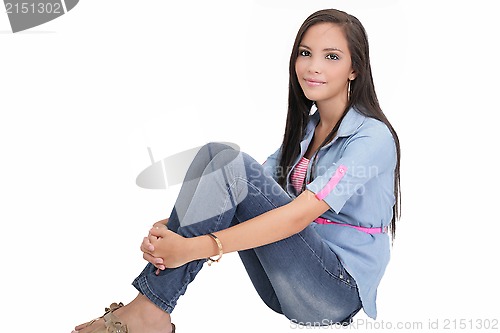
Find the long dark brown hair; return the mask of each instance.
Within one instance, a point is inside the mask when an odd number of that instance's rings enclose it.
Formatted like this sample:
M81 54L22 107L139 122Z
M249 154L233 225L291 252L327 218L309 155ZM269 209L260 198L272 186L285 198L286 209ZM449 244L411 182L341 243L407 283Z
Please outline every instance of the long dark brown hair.
M306 19L298 31L291 54L289 66L289 85L288 108L285 132L281 148L281 154L279 166L278 182L282 187L286 187L286 177L299 153L300 143L305 133L305 129L309 119L311 109L314 103L305 96L299 84L295 68L295 64L299 54L299 46L306 31L312 26L319 23L333 23L342 28L347 40L349 50L351 54L352 69L356 74L356 78L350 83L350 96L343 115L353 106L363 115L376 119L385 123L392 133L396 146L397 162L394 172L394 193L396 202L393 208L393 216L390 226L392 238L395 239L396 221L400 216L400 146L397 134L380 107L374 86L369 56L369 48L367 34L361 22L355 17L342 11L331 9L316 11ZM334 136L344 116L340 120L320 146L318 150L329 142Z

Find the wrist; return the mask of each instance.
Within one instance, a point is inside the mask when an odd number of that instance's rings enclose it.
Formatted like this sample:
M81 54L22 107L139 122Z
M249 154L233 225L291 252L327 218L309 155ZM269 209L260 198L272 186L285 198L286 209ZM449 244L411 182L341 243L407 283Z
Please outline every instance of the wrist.
M188 242L188 248L191 255L191 260L197 260L206 259L213 256L217 256L219 252L219 249L216 242L208 235L199 236L190 238L187 238Z

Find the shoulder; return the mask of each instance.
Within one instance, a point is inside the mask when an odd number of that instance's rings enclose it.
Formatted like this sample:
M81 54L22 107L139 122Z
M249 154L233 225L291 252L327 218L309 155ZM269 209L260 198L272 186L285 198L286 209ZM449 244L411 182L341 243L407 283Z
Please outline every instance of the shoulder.
M361 115L364 119L359 128L357 132L365 135L369 135L372 137L389 140L387 139L393 140L393 136L390 130L387 125L383 122L377 119Z
M357 137L361 135L367 135L379 137L383 138L384 137L389 138L393 136L386 124L381 121L374 118L366 115L361 112L356 108L352 107L347 113L341 123L339 130L339 137Z
M385 156L393 158L396 153L396 144L392 133L387 125L383 122L377 119L363 115L358 113L359 120L357 128L346 138L345 147L358 148L360 153L365 154L370 153L376 155L380 155L379 158Z

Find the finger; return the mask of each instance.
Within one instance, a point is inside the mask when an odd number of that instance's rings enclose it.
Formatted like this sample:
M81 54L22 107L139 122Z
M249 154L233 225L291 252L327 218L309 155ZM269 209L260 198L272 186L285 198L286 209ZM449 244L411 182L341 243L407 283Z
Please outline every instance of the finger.
M150 235L158 237L164 237L170 232L167 228L163 227L156 227L158 226L151 228L150 232Z
M166 223L163 223L163 221L159 221L159 222L154 223L152 227L160 227L164 228L166 227Z
M166 226L169 220L169 218L167 218L162 220L161 220L155 223L154 225L159 224L163 226Z
M164 262L163 258L162 258L158 256L153 253L143 252L143 258L154 265L163 264Z
M156 267L158 268L160 266L164 266L164 262L162 258L155 257L149 254L145 253L143 255L143 259L144 259L152 264Z
M154 252L155 249L153 243L152 245L148 237L144 237L143 241L141 244L141 248L140 246L141 251L146 253L150 253Z
M159 265L161 266L157 266L157 269L155 273L157 275L159 275L160 271L164 270L167 268L163 265Z
M148 246L149 248L148 244L150 244L148 239L146 238L148 237L144 237L140 245L140 247L141 251L146 252L148 252Z
M157 243L160 238L161 240L161 238L156 236L150 235L148 237L148 241L152 246L156 248L155 246Z

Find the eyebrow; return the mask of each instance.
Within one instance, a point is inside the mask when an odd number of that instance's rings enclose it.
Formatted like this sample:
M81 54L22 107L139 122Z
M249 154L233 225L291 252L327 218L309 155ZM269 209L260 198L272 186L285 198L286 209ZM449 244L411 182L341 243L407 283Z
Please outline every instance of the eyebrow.
M322 50L325 51L338 51L342 53L344 53L341 49L334 47L330 47L332 48L326 48ZM302 44L300 44L299 47L302 47L306 49L310 50L312 49L307 46Z

